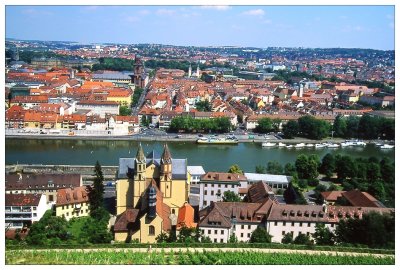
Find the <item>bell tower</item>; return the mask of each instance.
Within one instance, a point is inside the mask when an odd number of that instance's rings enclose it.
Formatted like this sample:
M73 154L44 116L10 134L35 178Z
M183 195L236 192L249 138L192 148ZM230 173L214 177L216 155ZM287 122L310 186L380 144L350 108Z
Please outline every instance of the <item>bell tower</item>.
M144 155L143 149L140 142L139 146L135 160L134 176L133 181L133 205L135 208L141 196L144 191L145 191L146 179L145 172L146 174L146 159Z
M164 146L164 150L160 160L160 189L163 193L165 198L170 198L171 196L172 184L172 158L168 147L166 143Z

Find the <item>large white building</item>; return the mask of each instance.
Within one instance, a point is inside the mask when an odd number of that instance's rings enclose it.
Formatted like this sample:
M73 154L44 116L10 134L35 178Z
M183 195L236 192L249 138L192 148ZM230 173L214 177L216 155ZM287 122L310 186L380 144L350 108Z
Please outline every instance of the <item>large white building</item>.
M47 209L46 199L46 195L42 194L5 194L5 229L14 229L19 228L28 227L34 222L39 221L46 211Z
M205 175L206 174L203 167L201 166L187 166L188 171L190 175L189 182L191 184L198 184L200 180L201 176Z
M94 115L96 114L103 118L104 118L106 114L117 115L119 114L119 108L120 106L118 102L112 101L101 101L83 100L85 101L81 101L76 104L76 110L90 110L90 114L88 115Z
M247 179L243 174L230 173L212 172L208 172L201 177L199 183L200 190L200 194L199 209L202 209L208 206L213 202L217 202L222 201L223 195L225 191L231 191L239 195L247 193Z
M284 175L263 174L253 173L244 173L245 177L246 177L249 184L251 184L255 183L259 181L262 181L269 185L270 187L275 188L279 188L284 189L282 188L287 188L289 184L291 181L292 177Z

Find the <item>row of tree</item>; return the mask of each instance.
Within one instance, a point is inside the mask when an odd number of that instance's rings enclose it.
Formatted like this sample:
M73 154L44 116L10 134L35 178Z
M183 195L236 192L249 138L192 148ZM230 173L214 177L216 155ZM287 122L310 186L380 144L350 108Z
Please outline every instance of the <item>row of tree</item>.
M375 117L365 114L361 117L352 116L348 117L338 116L335 119L333 126L334 136L344 138L378 139L376 138L392 140L395 138L395 123L394 119L390 119L381 117Z
M170 132L182 132L180 131L188 132L210 132L225 133L231 131L231 124L229 118L225 117L214 118L200 119L196 119L192 117L188 116L179 116L172 119L170 126Z

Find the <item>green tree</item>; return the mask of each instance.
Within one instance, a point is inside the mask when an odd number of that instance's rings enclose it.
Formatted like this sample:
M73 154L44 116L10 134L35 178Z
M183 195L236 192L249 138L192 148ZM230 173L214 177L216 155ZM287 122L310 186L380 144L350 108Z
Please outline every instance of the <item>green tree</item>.
M252 243L271 243L272 236L268 234L266 230L265 229L261 227L257 227L257 229L252 232L249 242Z
M210 112L211 110L211 106L210 102L206 99L205 101L200 101L195 104L197 110L200 111Z
M281 164L279 162L275 161L269 161L267 164L267 173L272 174L278 175L282 175L283 173L283 168Z
M264 174L268 172L267 171L265 167L261 165L256 165L255 172L260 174Z
M304 245L309 245L313 244L313 242L310 238L309 235L303 234L304 233L299 233L299 235L294 239L293 244Z
M283 237L281 242L283 243L281 244L292 244L293 242L293 234L291 233L286 233Z
M357 169L356 165L351 157L347 156L339 156L339 155L335 157L336 170L338 178L343 180L347 178L351 178L355 176L357 171Z
M86 218L84 225L82 226L82 230L80 234L80 241L85 242L89 242L94 244L105 243L109 243L112 239L112 235L109 231L107 227L108 225L108 220L102 219L99 220L91 217L87 219Z
M235 234L233 233L232 233L229 238L228 241L228 243L237 243L238 241L238 240Z
M232 173L243 174L243 172L239 166L240 165L235 164L233 165L229 168L228 173Z
M189 228L185 226L182 226L180 230L177 239L178 242L189 243L199 242L201 239L201 235L202 237L200 230L197 228Z
M267 133L273 131L274 129L273 123L271 119L266 117L258 120L258 126L256 127L256 131L262 133Z
M299 129L299 125L297 121L293 120L289 120L286 124L283 125L282 130L285 138L290 139L291 139L298 135Z
M124 116L126 116L131 115L132 111L131 109L130 109L126 106L120 106L119 109L119 115Z
M240 202L241 200L240 198L235 192L231 191L225 191L222 198L224 202Z
M155 239L157 242L158 243L165 243L169 242L170 237L169 236L167 233L163 232L159 234Z
M295 165L299 178L304 179L314 179L319 175L318 172L318 167L319 165L317 161L314 157L302 154L298 156L296 160Z
M316 244L319 245L334 245L335 241L334 242L335 236L335 234L328 229L325 225L321 223L317 223L315 228L315 232L316 233L312 234Z
M309 115L305 115L307 116L303 116L298 119L299 129L300 130L302 135L307 138L312 139L320 140L326 137L330 134L330 125L327 121L315 119L315 118Z
M284 174L290 176L297 176L297 171L295 165L294 165L291 163L287 163L284 168Z
M358 134L359 118L356 116L349 116L346 120L346 132L345 137L348 138L358 138Z
M104 189L104 183L103 185L104 178L101 166L98 160L96 163L94 173L93 187L91 189L89 193L89 202L90 216L95 219L97 220L101 220L105 217L104 210L103 204L104 205L103 199Z
M59 241L64 241L69 238L68 227L68 223L64 217L57 217L52 215L52 211L48 209L39 221L32 224L29 231L28 235L26 239L27 243L33 245L41 245L48 244L52 243L55 239Z
M335 118L333 126L334 134L337 137L342 137L342 138L346 136L347 124L346 120L345 119L342 115L339 115Z
M210 237L208 236L201 236L201 238L200 242L203 243L212 243L212 241Z
M333 155L329 153L323 157L321 165L319 167L319 172L326 175L329 178L331 178L334 172L336 167L335 164L335 159Z

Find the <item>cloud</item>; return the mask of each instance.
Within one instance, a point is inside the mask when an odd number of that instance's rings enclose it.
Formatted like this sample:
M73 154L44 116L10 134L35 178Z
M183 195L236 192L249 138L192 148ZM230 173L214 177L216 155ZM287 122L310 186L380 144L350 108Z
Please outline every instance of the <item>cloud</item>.
M140 18L133 16L126 16L124 19L125 21L130 22L136 22L140 21Z
M249 10L242 13L243 15L254 16L263 16L265 13L265 11L261 9L256 9L254 10Z
M29 9L25 9L21 10L21 13L27 15L33 15L31 16L38 15L53 15L53 13L48 11L35 9L33 8L27 8Z
M268 19L266 20L265 20L261 23L266 24L272 24L272 20Z
M221 11L225 11L231 9L231 7L230 6L218 5L208 5L204 6L200 6L201 9L211 9Z
M170 16L175 14L175 10L167 9L158 9L156 12L157 15L165 15Z
M137 12L141 15L146 15L150 14L150 11L148 10L141 10Z

